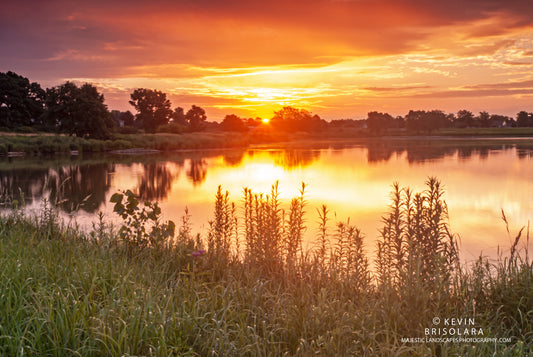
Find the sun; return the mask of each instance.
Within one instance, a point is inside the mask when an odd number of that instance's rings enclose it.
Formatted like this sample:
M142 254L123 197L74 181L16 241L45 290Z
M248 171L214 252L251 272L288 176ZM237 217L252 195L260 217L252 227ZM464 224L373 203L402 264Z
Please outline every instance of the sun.
M263 124L268 124L270 121L270 119L268 118L263 118L262 121Z

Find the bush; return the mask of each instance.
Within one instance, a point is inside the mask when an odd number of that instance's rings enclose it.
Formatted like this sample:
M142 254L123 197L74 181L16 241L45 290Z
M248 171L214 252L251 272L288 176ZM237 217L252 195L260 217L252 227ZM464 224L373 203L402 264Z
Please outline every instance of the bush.
M25 126L21 126L14 129L14 132L21 133L36 133L36 131L33 127Z
M72 151L80 151L82 150L82 146L79 143L75 142L71 142L69 146L69 149Z
M137 134L140 132L139 129L133 126L129 126L125 125L125 126L118 128L117 131L120 134Z
M186 128L182 125L175 123L170 123L159 126L156 131L159 133L166 133L181 134L185 132Z
M161 223L160 220L161 210L157 203L145 202L142 210L138 207L140 203L137 196L128 189L124 194L114 193L110 200L113 203L115 203L113 211L122 217L124 222L119 231L119 235L124 242L130 249L150 247L160 247L170 238L174 237L175 225L172 221ZM125 202L122 201L126 197Z

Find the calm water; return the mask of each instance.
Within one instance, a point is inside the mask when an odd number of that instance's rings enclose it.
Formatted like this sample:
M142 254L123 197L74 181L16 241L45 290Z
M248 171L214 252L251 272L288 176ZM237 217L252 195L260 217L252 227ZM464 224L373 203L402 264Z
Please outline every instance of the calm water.
M160 201L166 219L179 220L187 206L192 217L195 232L206 233L209 220L212 216L214 195L218 185L229 191L232 200L241 201L243 187L249 187L255 192L269 192L272 184L278 181L282 199L287 206L291 198L297 195L303 181L307 186L307 241L310 245L317 232L317 208L325 203L338 220L348 220L361 228L366 235L367 249L373 251L380 226L380 219L390 202L389 195L393 181L418 191L423 190L427 176L437 176L445 186L452 231L460 236L462 258L470 260L482 253L493 257L497 256L498 246L505 253L521 227L526 226L533 215L533 140L526 139L460 140L419 140L411 141L398 139L387 141L378 140L361 142L319 142L287 146L267 146L244 150L192 152L183 152L161 155L128 156L122 155L54 157L50 158L0 158L0 193L24 191L28 210L38 210L43 197L55 202L62 202L60 206L65 219L75 219L82 227L89 227L100 210L108 221L116 220L109 197L119 190L130 189L148 200ZM507 232L501 214L502 208L509 219L511 236Z

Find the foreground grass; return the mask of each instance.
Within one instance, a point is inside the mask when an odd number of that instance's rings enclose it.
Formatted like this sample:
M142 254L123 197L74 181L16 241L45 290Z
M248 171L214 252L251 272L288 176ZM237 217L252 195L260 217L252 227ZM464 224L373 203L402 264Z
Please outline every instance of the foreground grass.
M0 355L79 355L83 356L168 355L334 356L357 355L500 355L515 356L533 353L533 264L517 251L518 237L509 257L492 263L482 258L472 267L456 266L439 280L425 281L423 273L410 276L407 266L378 276L368 270L361 249L361 234L348 222L340 223L328 237L336 242L332 247L324 240L323 248L313 252L301 252L296 239L303 224L304 192L291 203L290 215L285 222L279 220L275 187L269 196L261 197L245 189L243 232L240 243L233 232L232 214L235 208L220 189L216 196L215 215L208 237L202 239L192 236L186 215L173 243L154 240L153 231L134 230L140 226L126 222L119 231L113 231L101 221L88 234L61 224L53 210L45 206L39 217L27 217L20 210L0 216ZM475 318L475 329L482 329L485 338L509 338L508 342L411 342L404 338L426 337L425 328L446 326L433 322L435 318ZM139 203L128 193L126 203L120 194L113 198L118 211L142 225L147 220L133 207ZM328 238L327 207L322 207L319 239ZM388 230L381 243L392 243L396 237ZM271 244L282 236L286 238L281 251ZM397 211L392 210L384 219L392 224ZM157 215L157 205L149 205L147 215ZM399 190L392 206L403 203Z

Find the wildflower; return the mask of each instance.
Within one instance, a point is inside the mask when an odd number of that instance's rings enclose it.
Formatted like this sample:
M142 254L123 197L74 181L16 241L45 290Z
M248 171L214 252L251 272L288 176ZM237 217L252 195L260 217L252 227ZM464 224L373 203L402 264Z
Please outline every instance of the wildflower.
M205 250L201 249L200 249L198 250L197 250L191 253L193 257L195 257L197 259L201 257L201 256L205 254Z

